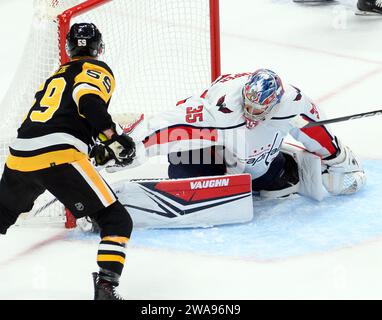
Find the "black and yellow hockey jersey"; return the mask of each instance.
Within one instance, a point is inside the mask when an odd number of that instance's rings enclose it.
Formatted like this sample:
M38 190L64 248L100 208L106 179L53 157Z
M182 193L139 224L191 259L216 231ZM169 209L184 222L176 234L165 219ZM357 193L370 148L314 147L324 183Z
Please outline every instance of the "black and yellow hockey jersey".
M32 106L18 130L17 138L10 146L10 155L7 160L6 164L8 168L20 171L34 171L65 163L70 163L87 157L89 145L91 145L94 137L104 130L113 127L113 122L107 110L115 87L115 80L111 70L106 63L93 59L78 59L61 66L56 72L41 85L37 92Z

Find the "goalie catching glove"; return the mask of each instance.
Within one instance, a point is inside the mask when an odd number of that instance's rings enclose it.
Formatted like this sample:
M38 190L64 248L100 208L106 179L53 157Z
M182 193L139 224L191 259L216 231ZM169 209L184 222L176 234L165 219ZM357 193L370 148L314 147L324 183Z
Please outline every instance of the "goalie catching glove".
M96 165L103 166L107 164L112 160L115 162L109 166L114 166L123 167L127 166L133 162L136 152L136 148L133 139L124 133L120 134L121 135L114 133L108 141L101 137L101 141L94 146L91 151L89 156L94 159Z
M342 145L339 141L339 151L335 158L328 160L322 159L322 177L324 186L329 193L337 195L350 194L357 192L366 182L366 178L365 173L359 161L349 147Z

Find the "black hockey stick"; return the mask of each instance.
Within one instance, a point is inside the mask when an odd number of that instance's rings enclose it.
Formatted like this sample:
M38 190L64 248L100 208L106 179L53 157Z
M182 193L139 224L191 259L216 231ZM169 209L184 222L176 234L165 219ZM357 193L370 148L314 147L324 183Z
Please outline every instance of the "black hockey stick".
M341 117L325 120L315 122L311 122L304 126L302 127L304 128L308 128L316 126L324 125L332 123L340 122L350 120L363 118L378 115L382 115L382 109L380 110L370 111L368 112L350 115L348 116Z

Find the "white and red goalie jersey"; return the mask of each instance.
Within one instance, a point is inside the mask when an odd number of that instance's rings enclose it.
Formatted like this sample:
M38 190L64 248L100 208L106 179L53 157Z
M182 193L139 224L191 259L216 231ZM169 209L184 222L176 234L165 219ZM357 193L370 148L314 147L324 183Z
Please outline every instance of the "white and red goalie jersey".
M248 172L254 180L266 173L273 159L278 155L284 138L289 134L309 151L323 158L331 156L339 150L338 141L326 126L317 126L306 129L294 126L290 120L300 114L304 120L316 122L323 119L321 113L312 101L296 87L289 85L284 85L285 92L279 104L274 107L268 120L256 123L252 123L244 118L242 89L251 73L221 75L201 96L193 96L178 102L174 109L151 117L142 117L127 129L131 137L138 142L138 156L136 160L136 164L142 163L146 157L193 149L200 149L215 145L224 146L226 154L232 154L236 160L236 164L228 169L233 173Z

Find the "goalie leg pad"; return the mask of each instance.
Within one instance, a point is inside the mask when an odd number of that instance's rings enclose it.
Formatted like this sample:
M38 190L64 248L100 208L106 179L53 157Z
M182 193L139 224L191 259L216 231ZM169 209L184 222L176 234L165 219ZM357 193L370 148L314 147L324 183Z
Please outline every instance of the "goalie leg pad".
M320 201L324 198L325 194L324 189L322 184L321 165L321 158L309 152L304 149L294 145L287 143L283 143L281 148L281 152L288 154L294 159L297 164L298 168L299 183L298 186L298 193L304 196L306 196L315 200Z
M228 175L198 178L181 179L145 180L124 181L112 185L121 202L129 211L134 222L134 226L138 228L177 228L206 227L225 224L249 222L253 217L253 208L251 182L251 178L249 174Z

